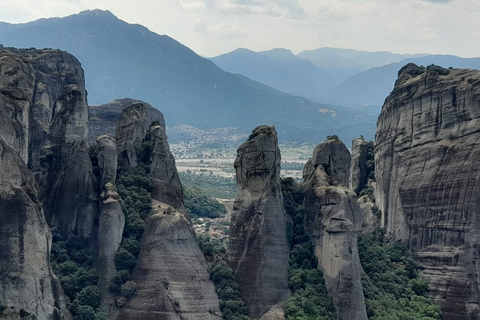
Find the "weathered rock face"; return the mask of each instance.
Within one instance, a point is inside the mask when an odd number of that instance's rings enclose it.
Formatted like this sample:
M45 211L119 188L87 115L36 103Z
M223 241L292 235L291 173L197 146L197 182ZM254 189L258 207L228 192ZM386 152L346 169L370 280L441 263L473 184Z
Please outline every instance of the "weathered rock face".
M40 150L46 140L49 126L52 119L52 112L54 104L61 93L62 88L69 84L75 84L84 89L83 71L78 60L69 54L58 50L41 50L31 49L27 50L5 49L0 49L0 137L9 145L15 149L34 172L39 170Z
M174 158L170 151L165 132L159 123L153 123L150 127L146 136L145 142L150 144L152 149L149 160L150 173L152 180L152 184L153 188L152 193L152 198L169 204L177 208L183 206L183 190L176 167Z
M362 214L362 218L361 234L369 234L375 231L380 225L380 218L378 208L371 200L366 194L358 199L358 203L360 207Z
M349 180L348 187L358 194L368 183L367 162L368 147L368 143L363 137L353 140L352 142L351 163Z
M86 104L85 91L75 85L70 85L63 88L61 95L57 101L54 110L55 116L47 138L47 144L42 150L44 176L42 178L42 196L47 220L50 226L57 226L62 235L76 234L81 237L88 238L92 235L94 222L98 215L98 203L92 166L86 142L88 132L86 127L88 116L88 109Z
M49 254L51 243L51 235L43 214L42 209L37 197L34 178L18 154L0 138L0 218L1 222L0 227L0 301L2 305L14 306L17 311L22 309L34 315L39 319L71 319L70 315L65 309L65 303L62 290L59 282L50 269L49 260Z
M346 147L340 139L330 139L315 147L312 158L308 160L303 173L304 179L309 179L305 176L310 176L310 171L314 168L323 170L323 174L317 173L317 177L324 181L322 182L318 179L317 184L321 183L326 186L331 185L339 185L348 186L348 182L350 174L351 155Z
M102 294L102 302L105 304L113 304L113 298L108 290L111 280L116 272L114 257L121 243L123 231L125 224L125 215L122 209L120 196L119 196L113 183L109 182L104 185L104 190L101 195L100 214L98 225L98 248L97 269L100 275L99 284Z
M115 135L115 139L117 144L118 161L122 168L127 169L138 166L137 152L142 146L143 141L149 125L151 123L147 123L147 114L145 106L141 103L135 103L123 109L119 119Z
M304 170L305 208L305 229L313 242L319 266L323 270L326 286L329 294L332 298L337 310L338 319L367 319L361 279L362 268L359 260L357 248L357 234L361 231L362 215L355 193L338 183L340 181L347 183L347 176L345 170L350 167L350 154L341 141L337 139L326 141L315 148L314 155L307 164ZM336 164L340 164L341 169L337 169ZM317 159L329 159L320 161Z
M114 310L112 319L137 319L142 320L157 319L194 320L198 319L215 320L221 319L218 300L214 286L209 277L207 264L197 244L192 224L183 206L182 186L179 179L173 156L170 152L165 132L160 122L156 121L150 126L144 141L142 137L139 146L144 145L140 153L149 166L152 180L152 211L146 221L146 228L141 241L141 249L132 279L136 284L136 294L123 306ZM131 111L135 117L133 121L120 121L117 133L122 132L123 127L136 134L142 131L129 126L143 126L145 121L141 116L145 117L143 105L135 105L127 108L121 115L126 118ZM139 150L135 145L128 145L125 150ZM130 160L124 162L130 164Z
M152 320L156 319L177 320L194 320L198 319L215 320L221 319L219 308L219 302L213 284L209 278L206 262L196 242L194 232L191 223L183 209L179 210L167 204L152 200L153 210L146 222L147 227L142 238L141 249L136 267L131 279L137 284L137 292L128 303L113 313L113 319L125 319Z
M395 239L405 242L414 253L424 270L420 273L430 284L432 296L440 303L445 319L478 319L480 315L480 220L478 216L480 197L478 191L480 184L480 72L475 70L448 70L437 67L421 68L410 63L401 69L393 91L385 101L377 125L375 166L377 180L376 197L377 203L382 212L382 224Z
M110 182L115 185L116 180L117 168L117 159L116 140L106 135L102 135L97 138L96 145L96 149L100 178L100 190L104 190L106 184Z
M232 215L229 244L227 252L227 261L232 268L241 287L242 296L250 311L251 319L257 319L288 297L289 293L287 278L289 258L289 244L287 238L287 220L285 211L283 207L283 200L279 178L280 172L280 155L275 128L271 126L260 126L254 129L249 139L238 148L235 163L237 186L237 194Z
M89 144L94 144L97 138L102 135L115 136L118 121L124 108L134 104L142 104L145 106L147 113L146 123L148 125L157 120L159 124L165 131L165 122L163 114L157 109L150 104L143 101L126 98L123 99L117 99L109 103L97 106L89 106L89 120L88 124L89 132L89 138L88 140Z

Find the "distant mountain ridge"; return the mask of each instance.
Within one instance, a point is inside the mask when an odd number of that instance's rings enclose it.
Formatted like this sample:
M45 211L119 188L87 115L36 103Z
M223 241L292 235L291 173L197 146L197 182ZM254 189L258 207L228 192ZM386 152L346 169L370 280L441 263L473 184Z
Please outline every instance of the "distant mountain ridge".
M100 104L124 97L139 99L149 102L164 113L167 125L186 124L202 128L235 127L248 134L252 127L262 124L272 124L276 126L281 141L316 143L327 135L342 132L342 138L348 140L362 134L373 138L375 115L356 113L344 108L336 108L336 117L319 111L330 107L313 102L305 98L289 95L240 75L234 75L220 69L212 62L197 55L191 50L168 36L155 34L143 26L126 23L107 11L90 10L63 18L42 19L29 23L12 25L4 24L0 28L0 43L6 46L18 47L57 48L70 52L79 59L85 72L89 104Z

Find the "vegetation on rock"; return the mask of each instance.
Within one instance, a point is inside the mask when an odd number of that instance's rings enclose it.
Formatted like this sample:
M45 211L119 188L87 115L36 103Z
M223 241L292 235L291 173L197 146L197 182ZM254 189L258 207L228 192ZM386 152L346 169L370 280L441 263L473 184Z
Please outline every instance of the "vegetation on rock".
M299 186L292 178L282 179L282 188L285 210L292 220L293 224L291 231L291 242L293 246L290 255L290 268L288 274L289 286L292 291L293 295L286 303L285 312L285 316L287 320L304 320L308 319L325 320L336 319L336 311L332 300L328 295L325 284L322 271L317 268L318 263L313 251L313 246L309 238L304 229L304 222L305 208L303 204L304 195Z
M225 253L225 248L222 242L211 238L209 235L199 235L197 238L200 247L206 259L213 263L209 271L210 273L210 278L214 284L216 292L220 301L220 309L222 313L222 318L226 320L248 320L249 313L244 301L242 299L239 285L234 276L234 272L223 259L222 255Z
M358 243L359 255L365 274L362 280L363 285L368 317L373 320L428 320L441 319L440 310L428 296L428 286L426 281L418 277L418 267L408 249L400 243L388 244L383 243L384 229L377 229L374 233L360 237Z
M66 240L59 233L56 228L52 228L53 242L51 252L51 265L56 274L59 278L67 298L67 306L75 320L84 319L103 319L102 312L99 308L101 297L100 291L98 287L98 275L94 265L94 253L88 250L86 241L74 235L70 235Z
M134 288L126 285L136 264L140 249L140 242L145 229L145 220L151 209L151 182L148 176L148 166L141 164L140 165L127 171L120 170L118 174L117 184L118 192L124 202L125 206L126 221L120 247L115 256L115 264L117 272L109 288L110 292L129 298L134 294Z
M213 218L217 218L226 215L226 210L225 206L206 194L204 190L198 187L192 186L184 186L184 203L185 207L192 218L201 217Z

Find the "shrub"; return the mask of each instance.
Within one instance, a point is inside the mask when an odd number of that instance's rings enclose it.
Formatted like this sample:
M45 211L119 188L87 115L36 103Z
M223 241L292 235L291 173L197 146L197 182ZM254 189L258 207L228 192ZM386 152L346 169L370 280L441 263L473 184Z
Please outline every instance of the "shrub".
M84 305L80 305L76 310L74 319L77 320L95 320L95 312L93 308L89 306Z
M136 258L129 252L123 249L120 249L115 255L115 265L117 270L126 270L130 272L132 271L136 264Z
M84 288L83 288L77 296L78 303L82 306L89 306L94 309L98 307L100 304L101 300L101 296L99 288L96 286L88 286Z

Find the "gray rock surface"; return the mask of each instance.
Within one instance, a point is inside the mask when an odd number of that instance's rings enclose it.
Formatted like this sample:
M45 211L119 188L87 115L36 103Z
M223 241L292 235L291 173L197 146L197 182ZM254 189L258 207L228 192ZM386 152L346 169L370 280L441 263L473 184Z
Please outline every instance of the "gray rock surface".
M151 319L184 320L194 320L198 319L213 320L221 320L221 313L219 309L219 301L213 284L210 280L207 263L197 244L192 224L183 206L182 186L178 176L174 158L170 152L164 128L159 121L150 126L145 138L140 144L148 147L142 149L144 159L149 166L152 180L152 211L147 218L145 231L141 243L141 250L131 280L136 283L137 293L122 306L115 309L110 318L115 319L132 319L147 320ZM121 117L128 119L129 114L134 114L134 120L119 121L118 133L124 129L137 135L142 130L131 127L135 125L142 127L145 122L139 116L145 116L143 105L134 105L126 108ZM135 146L125 144L125 150L132 150Z
M358 194L368 183L367 164L368 142L362 137L352 140L351 160L350 173L348 187L356 193Z
M337 318L341 320L360 319L367 319L366 310L361 281L362 268L359 260L357 248L357 235L361 231L362 221L362 212L357 202L356 193L337 183L347 181L346 168L350 168L350 154L346 148L340 140L328 140L315 147L313 156L307 164L304 171L305 208L305 229L312 241L318 261L318 267L323 270L326 286L329 294L332 298L337 310Z
M170 151L164 128L159 123L155 123L150 126L144 141L150 144L152 149L148 162L149 162L150 174L152 181L153 190L152 191L152 198L169 204L177 208L183 206L183 191L179 176L176 167L174 158Z
M88 124L89 132L89 144L94 144L97 138L102 135L107 135L114 137L115 135L117 124L120 118L120 116L124 108L134 104L142 103L145 107L147 112L147 117L146 121L148 125L153 121L159 121L160 126L165 130L165 122L163 114L157 109L150 104L143 101L127 98L122 99L117 99L111 102L97 106L89 106L89 120Z
M97 269L99 273L99 287L102 293L102 304L107 305L113 304L113 297L109 292L108 288L114 275L116 274L115 261L114 262L115 255L121 243L123 231L125 224L125 215L122 209L122 201L116 190L115 186L111 181L104 185L104 190L101 195L100 210L100 215L98 223L98 246Z
M375 166L377 180L376 201L383 213L382 224L393 239L404 242L414 253L423 269L420 274L429 282L432 296L441 306L444 319L480 319L480 260L479 256L480 234L480 220L478 213L480 206L480 102L480 72L476 70L455 69L449 70L436 67L422 68L410 63L401 69L393 91L385 101L377 125Z
M117 167L117 159L116 140L107 135L102 135L97 138L96 143L96 151L100 177L100 190L104 190L106 184L110 182L115 185L116 181Z
M38 171L41 148L45 142L52 116L53 106L60 94L63 87L68 84L75 84L84 88L83 71L77 59L68 53L57 50L43 49L44 50L0 48L0 136L6 143L17 151L32 171Z
M2 305L13 306L17 311L22 309L34 315L39 319L71 319L70 315L65 308L65 300L62 289L58 280L54 275L50 267L49 258L52 236L43 214L42 208L38 199L34 178L19 155L0 138L0 218L1 222L0 227L0 301Z
M50 226L56 226L64 236L74 233L81 237L88 238L92 235L95 220L98 216L98 202L92 165L86 142L87 136L87 129L88 109L86 103L86 94L83 89L75 85L70 85L63 88L61 95L55 104L54 112L55 116L47 138L47 144L42 150L42 167L43 173L41 185L41 198L44 204L45 215Z
M115 309L111 319L140 320L152 320L156 319L175 320L195 320L199 319L212 320L217 320L221 319L218 299L212 282L210 281L206 262L196 242L193 227L184 210L175 208L165 203L154 200L152 202L153 210L146 222L146 229L142 238L141 250L136 267L131 279L137 284L137 292L123 307Z
M143 103L134 103L123 109L118 122L115 135L115 139L117 144L118 161L120 166L126 170L130 168L138 166L137 152L142 146L143 141L149 125L147 118L147 112Z
M366 194L358 199L358 203L360 207L362 214L362 219L361 234L369 234L375 231L376 228L380 227L380 217L378 214L378 208L371 200Z
M289 294L287 279L290 247L287 238L287 217L284 209L280 181L280 154L276 132L274 126L259 126L253 130L248 140L238 148L235 163L237 186L237 194L231 218L229 246L227 252L227 261L234 271L235 276L241 287L242 296L250 311L251 319L257 319L287 298Z
M322 180L324 180L323 185L342 185L348 188L348 183L350 174L351 156L349 151L341 140L333 138L334 139L328 139L314 148L314 151L305 168L303 175L305 180L309 176L312 166L317 170L323 170L321 177ZM316 177L320 178L319 172ZM321 183L319 180L317 183Z

